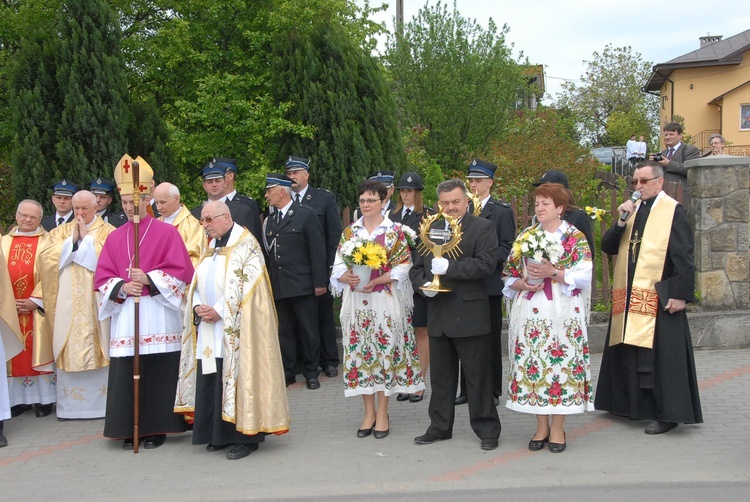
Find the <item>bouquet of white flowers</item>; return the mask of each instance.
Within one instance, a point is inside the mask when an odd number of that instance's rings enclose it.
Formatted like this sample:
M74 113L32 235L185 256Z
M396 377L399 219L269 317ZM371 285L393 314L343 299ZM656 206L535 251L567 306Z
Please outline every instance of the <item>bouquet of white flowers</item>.
M531 260L537 263L541 263L544 258L554 265L556 265L564 253L561 241L545 231L539 226L536 227L532 227L523 232L515 241L512 248L512 256L518 263L522 259Z

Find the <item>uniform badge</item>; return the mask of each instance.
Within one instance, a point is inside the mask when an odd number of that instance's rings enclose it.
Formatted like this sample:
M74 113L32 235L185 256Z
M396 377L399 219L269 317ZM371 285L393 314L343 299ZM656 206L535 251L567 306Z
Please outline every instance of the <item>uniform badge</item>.
M412 182L412 178L410 175L407 179L407 182Z
M67 181L66 180L62 180L61 183L61 185L65 186L67 185Z
M294 211L293 209L289 209L287 213L289 216L293 216L294 215Z
M102 182L101 178L97 178L96 183L100 185L102 184Z
M305 199L309 201L310 199L311 201L311 195L309 194L307 194L305 198Z

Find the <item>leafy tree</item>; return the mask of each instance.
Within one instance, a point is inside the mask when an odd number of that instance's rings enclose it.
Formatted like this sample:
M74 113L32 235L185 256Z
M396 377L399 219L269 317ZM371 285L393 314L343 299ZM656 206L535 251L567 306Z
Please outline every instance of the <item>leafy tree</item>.
M484 156L492 142L503 138L518 97L528 86L520 65L512 59L512 46L506 44L507 24L499 29L491 18L486 31L473 20L464 19L453 4L452 10L439 1L435 6L425 5L411 21L405 24L402 36L395 30L388 38L384 61L389 72L398 107L401 127L407 130L418 125L429 130L431 134L425 138L425 148L446 174L464 163L473 155Z
M342 205L355 202L358 184L371 172L381 170L401 171L404 166L404 157L395 112L395 104L381 68L371 56L357 45L336 20L323 17L307 35L293 29L286 39L279 40L274 77L274 95L277 101L288 100L296 104L286 115L290 121L304 125L315 133L308 135L286 134L280 137L278 166L289 155L311 156L313 182L334 191Z
M14 130L16 134L13 151L14 187L17 198L32 197L50 206L47 188L51 181L65 177L83 185L97 176L109 173L126 148L125 134L128 124L128 94L123 62L119 51L120 31L116 17L106 2L99 0L68 0L58 6L53 30L47 22L33 24L29 33L22 38L13 57L10 87Z
M640 53L632 53L631 47L614 47L609 43L601 53L594 51L592 60L587 61L587 70L581 77L581 85L569 81L563 84L563 92L558 95L557 107L570 109L577 118L582 138L590 144L602 144L606 145L623 144L633 133L650 138L658 137L658 99L654 96L641 92L641 88L650 74L652 63L643 60Z

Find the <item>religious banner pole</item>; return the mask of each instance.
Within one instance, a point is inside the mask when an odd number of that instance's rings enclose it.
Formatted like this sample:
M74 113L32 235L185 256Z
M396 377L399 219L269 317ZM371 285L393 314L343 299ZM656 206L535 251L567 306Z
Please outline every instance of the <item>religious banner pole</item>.
M133 370L134 427L133 432L133 451L137 454L139 450L139 418L140 412L139 408L140 380L140 360L139 347L140 341L139 330L139 312L140 296L134 296L134 341L133 345L134 349ZM140 198L139 165L138 161L134 161L132 165L133 173L133 190L134 214L133 218L134 230L134 250L132 268L139 268L139 225L140 219L139 210Z

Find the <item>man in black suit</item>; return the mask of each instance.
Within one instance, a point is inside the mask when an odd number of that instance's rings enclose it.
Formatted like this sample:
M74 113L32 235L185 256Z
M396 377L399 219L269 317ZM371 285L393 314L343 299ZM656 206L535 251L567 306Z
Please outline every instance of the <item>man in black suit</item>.
M468 167L467 178L471 190L479 199L482 206L480 217L491 221L494 225L498 240L497 266L488 282L489 304L491 324L491 335L492 346L491 350L492 364L491 372L493 383L493 392L495 405L499 404L499 398L502 394L502 361L504 357L501 346L503 284L502 279L502 273L504 265L516 236L516 226L514 213L509 204L500 201L491 196L490 190L494 182L494 175L497 169L496 165L480 159L473 159ZM460 393L454 403L458 405L467 403L466 390L466 384L462 370L460 382ZM474 214L473 204L469 211Z
M72 207L72 196L80 189L76 184L66 179L63 179L58 182L51 185L53 191L52 202L56 209L55 213L49 215L43 218L40 223L43 228L48 232L61 225L74 220L74 213Z
M296 204L292 199L292 180L285 175L272 173L267 175L265 197L276 210L264 221L262 242L267 256L268 267L279 323L279 338L287 386L295 382L298 342L301 347L302 373L307 381L307 388L312 390L320 387L319 380L320 342L318 330L317 298L327 291L328 278L323 233L314 210L308 206Z
M444 213L457 219L462 227L459 259L453 259L416 256L409 276L415 288L428 284L436 274L442 276L441 283L452 291L438 293L430 298L428 304L428 330L430 338L431 380L432 391L428 410L431 422L425 434L414 439L415 444L428 444L452 438L455 411L454 402L458 380L459 361L465 372L470 421L473 430L481 440L481 449L488 450L497 449L501 426L493 398L491 370L491 325L487 283L497 265L497 235L492 221L472 216L468 211L469 201L463 180L452 179L440 183L437 188L438 201ZM439 220L432 225L436 229L444 229L444 223Z
M225 178L227 183L224 202L228 204L242 204L251 209L251 214L256 215L258 229L261 225L260 218L260 211L259 206L256 200L243 194L238 193L235 187L235 182L238 171L236 159L214 157L209 164L213 163L214 165L226 168L226 174Z
M112 201L114 192L116 185L113 181L105 179L101 177L93 180L89 183L90 191L96 196L97 206L97 214L106 222L117 228L121 226L129 220L123 211L116 212L112 212L109 208Z
M210 163L201 169L200 174L203 179L203 187L207 194L209 201L220 200L226 202L226 193L227 185L226 176L227 168ZM229 207L230 213L234 222L248 229L256 238L260 242L262 239L262 233L259 218L257 211L253 212L248 206L238 203L226 203ZM201 211L204 203L192 209L191 213L196 219L200 219Z
M662 159L658 162L664 170L664 181L676 181L681 183L683 188L683 200L680 201L686 210L689 210L690 195L687 189L687 170L684 165L684 162L691 159L699 158L700 154L699 150L695 146L682 143L683 133L683 128L679 123L673 122L669 122L663 128L663 137L665 148L661 153ZM649 157L653 161L653 155Z
M311 207L317 216L324 235L326 264L329 276L332 268L342 231L342 227L335 195L329 191L321 188L314 188L309 186L309 159L298 157L290 156L285 166L286 174L292 181L292 197L295 203ZM337 367L340 363L334 317L334 303L332 294L326 289L325 293L317 297L318 313L318 324L320 339L320 366L327 377L334 377L338 375Z

